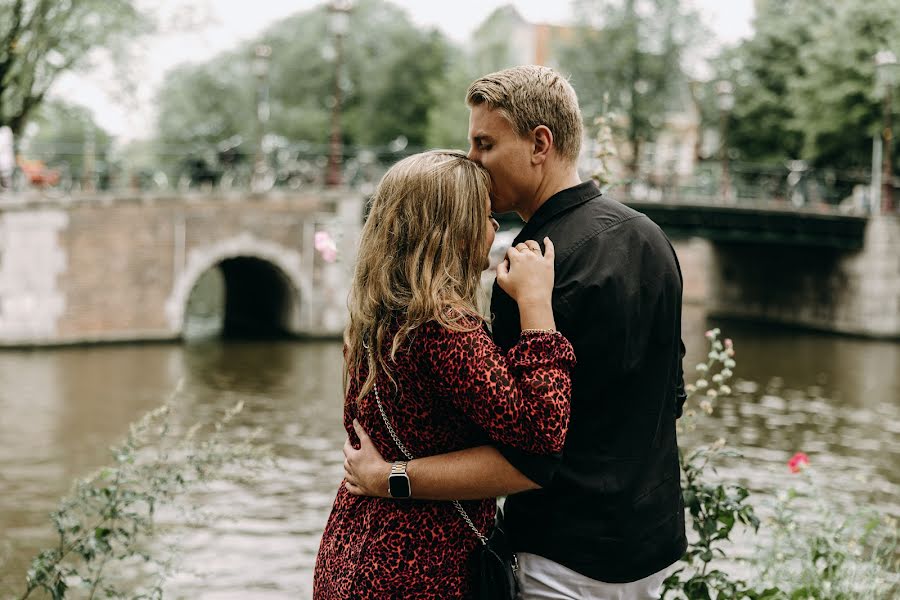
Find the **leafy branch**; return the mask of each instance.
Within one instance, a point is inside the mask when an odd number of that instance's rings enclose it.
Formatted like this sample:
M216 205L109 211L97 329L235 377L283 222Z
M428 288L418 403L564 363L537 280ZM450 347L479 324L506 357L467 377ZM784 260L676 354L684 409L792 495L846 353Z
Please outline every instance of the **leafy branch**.
M269 448L257 443L255 433L236 443L224 440L225 428L242 410L243 403L239 402L208 427L198 423L179 436L172 428L171 419L181 388L180 384L167 402L132 424L125 440L113 449L114 466L103 468L77 483L51 517L57 536L56 545L39 552L31 562L19 600L25 600L38 591L46 592L52 600L63 600L74 585L85 589L89 600L99 597L128 598L162 598L162 583L171 569L176 553L169 550L164 558L157 557L150 547L156 533L155 518L159 506L172 505L189 491L206 482L227 478L237 466L252 470L271 458ZM126 589L118 577L109 573L135 572L118 567L142 563L150 565L157 577L149 589Z

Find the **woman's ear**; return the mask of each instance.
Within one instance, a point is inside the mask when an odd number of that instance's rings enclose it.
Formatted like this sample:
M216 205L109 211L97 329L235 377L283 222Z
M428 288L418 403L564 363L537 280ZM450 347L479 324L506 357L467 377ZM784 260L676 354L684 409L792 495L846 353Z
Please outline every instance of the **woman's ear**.
M534 144L532 155L532 164L541 164L546 160L553 145L553 135L550 129L544 125L539 125L533 130Z

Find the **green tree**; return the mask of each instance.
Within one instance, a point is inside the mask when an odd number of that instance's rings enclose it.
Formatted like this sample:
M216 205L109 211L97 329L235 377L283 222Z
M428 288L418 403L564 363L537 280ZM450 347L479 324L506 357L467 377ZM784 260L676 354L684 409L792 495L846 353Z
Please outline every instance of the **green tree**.
M251 70L255 47L262 43L272 48L267 77L271 115L266 130L295 142L305 141L323 148L329 139L335 80L334 37L329 28L329 14L322 6L284 19L263 33L257 40L205 64L181 68L167 77L159 96L159 139L169 148L210 147L235 135L247 141L255 139L257 81ZM363 0L356 3L350 16L349 33L342 39L342 126L344 142L350 145L382 146L403 135L413 147L424 145L428 134L429 112L437 99L452 54L449 44L437 32L424 32L415 27L402 10L382 0Z
M702 31L697 16L686 8L680 0L575 0L574 9L578 22L582 23L577 35L560 49L561 67L571 74L573 84L578 90L585 118L589 123L606 110L605 99L609 102L608 109L621 115L622 136L629 142L628 167L632 176L637 175L643 144L654 140L667 112L673 104L683 97L687 81L682 66L683 57L695 42Z
M8 125L16 135L21 133L32 112L44 100L49 89L60 73L73 69L86 60L89 53L95 48L121 46L148 27L150 21L136 8L134 0L0 0L0 126Z
M96 161L91 168L94 174L104 177L109 173L110 154L112 138L103 128L96 124L89 109L59 100L52 99L44 102L36 111L31 121L35 127L35 133L27 138L23 144L23 154L30 158L39 159L51 166L66 165L75 180L83 180L86 159L92 158Z
M900 12L895 0L868 0L864 2L844 0L819 7L820 16L810 24L810 35L814 42L800 47L797 57L803 68L803 76L792 81L790 87L791 104L795 107L794 127L803 133L803 156L817 166L852 167L868 167L871 161L872 137L880 132L882 120L882 104L876 91L874 55L885 48L900 52Z
M743 160L764 163L803 158L815 166L840 169L867 168L871 160L872 137L880 131L882 107L876 92L874 54L883 49L900 50L900 16L894 0L840 0L829 3L811 3L799 0L761 3L754 22L754 36L717 60L719 77L735 83L735 104L729 124L728 144Z
M468 149L468 125L469 111L464 99L470 83L481 73L476 71L468 57L459 52L452 59L445 78L433 81L433 85L435 101L428 113L428 126L425 145L432 147Z
M163 82L157 101L159 114L158 125L158 136L169 151L177 152L194 146L213 147L230 136L240 135L252 139L255 116L254 92L255 86L250 69L249 59L243 53L229 52L205 64L181 66L168 73Z

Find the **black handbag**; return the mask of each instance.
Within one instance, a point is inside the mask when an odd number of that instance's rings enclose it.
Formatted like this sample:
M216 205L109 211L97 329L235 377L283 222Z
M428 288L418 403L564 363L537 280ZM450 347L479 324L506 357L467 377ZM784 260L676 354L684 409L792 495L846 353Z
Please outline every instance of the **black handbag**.
M489 538L479 531L459 501L454 500L452 503L470 528L479 539L480 544L473 553L472 558L476 580L475 599L480 600L514 600L518 597L519 587L517 578L518 562L505 533L502 510L498 507L495 518L495 524ZM414 459L399 439L387 416L380 399L377 384L374 384L374 391L377 404L385 425L398 448L408 461Z
M518 564L517 558L510 545L504 527L502 509L498 508L494 528L486 543L482 543L474 552L473 557L477 583L476 592L476 600L515 600L518 594L519 589L517 576Z

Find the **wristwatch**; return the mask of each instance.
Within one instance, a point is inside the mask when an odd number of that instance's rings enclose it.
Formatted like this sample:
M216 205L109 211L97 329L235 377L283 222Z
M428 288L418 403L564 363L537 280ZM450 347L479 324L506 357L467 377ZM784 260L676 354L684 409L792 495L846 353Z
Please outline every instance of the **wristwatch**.
M392 498L411 498L411 487L409 478L406 471L407 469L408 461L397 461L392 463L391 470L388 481L388 489L389 493Z

